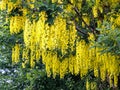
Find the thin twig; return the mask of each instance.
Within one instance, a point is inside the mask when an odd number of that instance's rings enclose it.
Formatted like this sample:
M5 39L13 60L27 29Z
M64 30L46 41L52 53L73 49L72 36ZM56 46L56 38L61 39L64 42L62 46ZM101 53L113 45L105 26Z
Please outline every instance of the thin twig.
M72 8L74 9L78 16L80 16L80 17L82 21L87 27L88 29L92 31L94 35L96 35L94 31L96 31L88 25L87 24L82 17L82 16L79 12L78 8L76 7Z
M76 30L85 35L87 35L87 34L79 29L80 28L76 26Z

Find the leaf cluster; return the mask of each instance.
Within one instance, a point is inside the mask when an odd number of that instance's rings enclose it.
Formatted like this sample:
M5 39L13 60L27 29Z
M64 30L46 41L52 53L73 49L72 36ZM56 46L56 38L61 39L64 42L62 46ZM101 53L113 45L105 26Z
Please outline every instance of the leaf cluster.
M103 24L103 26L104 28L97 29L101 31L99 32L103 32L99 35L98 34L98 38L95 44L97 47L102 49L101 52L102 53L110 52L111 53L115 55L120 55L120 29L118 28L114 28L116 29L112 30L112 24L110 24L110 23L105 21Z

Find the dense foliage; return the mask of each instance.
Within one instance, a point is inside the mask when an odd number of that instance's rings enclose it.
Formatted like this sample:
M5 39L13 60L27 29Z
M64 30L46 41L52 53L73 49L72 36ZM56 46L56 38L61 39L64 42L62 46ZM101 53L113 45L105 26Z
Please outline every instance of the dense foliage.
M65 1L59 0L3 0L0 2L1 14L0 32L1 52L1 60L5 59L0 63L12 63L12 65L9 64L9 68L16 70L22 74L19 74L15 72L13 78L12 77L13 82L12 83L17 87L13 87L13 89L19 88L29 90L29 89L38 90L36 89L44 90L48 89L55 90L63 89L64 90L85 90L93 89L91 90L101 89L99 90L106 89L110 88L117 89L119 88L120 66L120 56L119 58L120 52L120 1L118 0L63 0ZM17 65L22 68L16 68ZM47 86L44 85L48 82ZM12 87L11 85L6 88ZM19 79L15 79L16 76ZM12 62L10 61L12 57ZM8 61L10 62L3 62ZM24 82L21 81L24 80Z

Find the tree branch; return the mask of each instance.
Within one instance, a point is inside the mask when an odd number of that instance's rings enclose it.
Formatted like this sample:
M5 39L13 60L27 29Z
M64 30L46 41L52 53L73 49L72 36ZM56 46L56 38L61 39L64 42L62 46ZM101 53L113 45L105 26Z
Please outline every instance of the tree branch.
M72 8L74 9L78 16L80 16L82 21L87 27L88 29L92 31L94 35L96 35L95 32L95 30L88 25L87 24L82 17L81 13L79 13L79 11L77 7Z
M85 35L88 35L86 33L80 30L78 26L76 26L76 30Z

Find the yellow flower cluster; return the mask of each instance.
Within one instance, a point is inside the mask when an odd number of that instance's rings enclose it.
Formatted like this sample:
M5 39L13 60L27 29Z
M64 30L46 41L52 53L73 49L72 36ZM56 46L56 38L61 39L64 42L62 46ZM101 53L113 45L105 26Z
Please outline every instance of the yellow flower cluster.
M62 2L62 0L52 0L52 4L53 3L57 2L61 4Z
M92 9L93 14L95 18L98 16L98 7L95 5Z
M0 1L0 8L1 10L5 10L7 6L7 4L9 0L4 0Z
M24 26L25 18L22 16L13 16L15 17L11 17L10 20L10 33L13 34L17 34L18 33L22 30L24 30L24 28L25 24Z
M101 7L102 5L101 4L101 0L95 0L95 3L93 7L92 6L92 11L93 15L95 18L98 17L98 11L101 13L103 13L103 7Z
M42 15L43 15L36 23L35 21L31 22L28 20L26 20L24 34L24 40L26 47L30 49L30 63L31 67L34 67L36 62L37 59L38 61L41 55L42 57L43 62L46 66L47 75L49 76L53 75L53 77L56 77L56 75L60 75L60 78L63 78L65 74L66 74L69 72L76 75L79 74L81 78L85 76L88 72L90 70L94 70L94 74L96 77L100 76L103 81L106 79L106 76L109 76L110 81L110 85L114 84L116 87L118 83L118 78L117 78L120 72L119 67L119 63L118 58L109 54L109 53L101 55L100 54L98 51L101 49L97 48L90 48L92 45L92 43L88 44L86 44L84 40L78 41L76 42L76 46L74 49L74 45L76 38L76 33L75 26L70 26L69 30L66 29L66 21L60 17L57 17L54 25L50 26L46 24L45 23L46 16L44 12L42 12L41 16ZM68 47L72 49L71 50L70 52L74 51L76 48L76 55L71 55L71 54L67 57L63 58L63 59L61 62L60 60L63 56L67 54L67 51ZM58 56L59 53L57 51L53 51L56 49L60 49L62 54L61 56ZM95 38L91 34L89 39L93 40ZM23 67L25 67L25 63L27 62L23 62ZM100 74L99 76L99 72L100 70ZM114 78L114 83L113 81Z
M66 74L69 72L76 75L79 74L81 78L85 76L88 72L89 70L93 70L94 72L94 76L98 77L100 76L103 81L106 79L106 76L109 76L110 80L110 83L116 85L116 87L118 82L117 79L120 70L119 69L119 63L117 60L119 59L115 56L112 56L112 55L108 53L101 55L100 54L98 51L100 51L100 48L89 48L94 44L90 43L88 44L83 40L80 41L76 39L77 36L74 24L71 24L68 29L67 27L65 19L61 19L63 18L60 16L57 17L54 24L50 26L49 25L45 23L46 17L45 11L39 14L41 16L37 22L34 22L36 21L30 22L27 18L25 24L24 36L24 40L26 47L30 49L30 63L31 67L34 67L36 62L37 59L38 61L41 56L43 62L46 66L47 75L49 76L53 75L53 77L56 77L56 75L60 75L60 78L63 78L65 74ZM73 55L70 53L67 57L63 58L68 52L67 51L68 47L69 48L71 53L72 52L76 50L76 54L74 55ZM94 37L91 33L89 39L90 40L94 40ZM60 50L62 54L59 57L59 53L56 50L56 49ZM74 47L75 45L75 40L76 42L76 47ZM113 79L115 80L113 81L115 82L111 83ZM62 61L59 60L63 59L62 60Z
M21 45L17 44L12 48L12 63L15 64L19 62L20 58L19 59L20 51L20 46Z
M102 79L104 81L108 75L109 79L109 80L111 87L112 85L117 86L118 84L118 76L120 72L120 68L119 63L120 65L119 58L119 57L111 55L110 53L106 53L101 55L99 51L100 51L100 48L91 48L91 49L89 48L93 45L91 44L86 44L85 41L80 41L79 43L78 41L78 46L76 46L77 50L76 48L76 59L80 60L79 61L78 64L79 64L80 74L81 78L88 73L89 70L94 70L94 75L95 77L99 77L100 75L101 81ZM92 37L94 36L90 35L90 39L94 38Z
M21 4L21 0L17 0L16 3L12 2L8 0L9 1L7 5L8 5L8 12L13 11L11 10L17 7L22 7L20 6Z
M0 3L0 9L3 10L7 9L9 13L13 8L20 7L21 7L22 1L23 0L16 0L16 2L15 3L10 0L1 0ZM27 0L27 2L30 7L30 8L34 8L34 4L35 0Z
M95 82L89 82L87 78L86 85L86 90L97 90L97 83Z
M42 55L42 60L45 65L46 65L46 70L49 77L52 74L53 74L54 77L59 74L62 79L68 70L68 68L70 69L73 74L73 67L67 67L70 65L67 65L69 60L71 63L71 59L70 58L66 58L60 62L60 58L61 60L67 53L68 46L73 52L75 50L74 47L75 42L76 38L76 32L74 24L72 22L71 25L69 27L68 31L67 29L66 20L61 17L63 16L59 16L55 19L55 23L54 24L49 26L49 25L45 23L46 17L46 16L45 12L42 12L38 15L40 15L40 17L38 21L36 23L35 21L31 22L27 19L26 19L25 23L24 38L25 46L30 49L30 63L31 67L34 67L36 60L39 60ZM56 49L60 50L61 54L61 56L58 56L58 53ZM65 69L63 71L63 68L67 68ZM52 73L51 72L52 70Z
M25 48L23 48L22 55L22 61L23 59L22 67L25 68L27 64L31 64L30 65L32 69L38 61L42 58L42 62L45 64L47 75L49 76L53 75L55 79L56 75L60 75L60 78L64 78L64 76L68 73L72 73L70 74L76 75L80 74L80 77L83 78L88 72L89 71L93 71L95 77L100 77L104 81L108 75L110 86L117 86L118 84L118 75L120 74L119 57L111 55L110 53L106 53L101 55L99 52L102 48L91 48L92 45L93 47L93 42L87 43L83 40L79 40L81 39L77 37L75 26L73 22L69 22L69 26L67 23L67 20L60 15L58 15L54 21L54 25L48 25L48 23L46 23L47 16L45 12L40 12L38 21L32 20L34 21L31 21L27 18L25 16L28 11L27 12L24 8L23 11L24 11L22 16L16 15L11 17L10 20L10 33L12 34L16 34L23 30L23 35L25 46ZM20 45L16 44L12 49L12 59L13 63L15 63L19 62L20 49ZM9 13L16 5L20 4L20 0L17 0L17 4L14 4L8 0L2 0L1 9L5 9L7 4ZM96 4L93 8L93 13L94 17L98 17L98 8L102 13L103 9L100 7L96 7L100 4L100 0L96 0ZM89 88L95 89L96 87L96 83L92 82L93 83L89 83L87 80L86 84L86 88L91 87ZM87 16L83 16L84 21L89 25L90 21L88 17ZM27 0L27 2L29 2L31 8L34 8L34 4L30 4L31 2L35 2L35 0ZM67 8L66 6L66 12L68 9L71 13L73 7L69 4ZM115 19L116 25L119 25L120 20L120 17L119 17ZM94 38L93 34L89 34L89 41L94 40ZM81 0L70 0L72 4L76 1L81 3ZM79 9L81 8L81 4L78 5L76 2L75 6L79 7ZM98 23L98 24L100 28L101 21L96 22ZM62 0L58 0L58 4L62 2ZM56 2L56 0L52 0L52 2ZM83 23L83 27L85 26Z
M115 25L120 26L120 15L118 15L118 16L115 20Z
M30 7L30 8L34 8L34 4L35 0L27 0L27 2Z
M25 68L28 63L29 65L29 49L27 48L23 48L22 53L22 58L23 64L22 62L22 67Z
M90 20L88 16L86 14L85 16L84 14L83 19L86 23L88 25L90 25ZM82 21L82 27L85 27L85 25Z
M16 3L14 3L9 0L3 0L0 2L0 6L1 8L0 9L3 10L7 9L9 13L13 8L19 7L17 6L20 6L21 2L21 0L17 0Z

